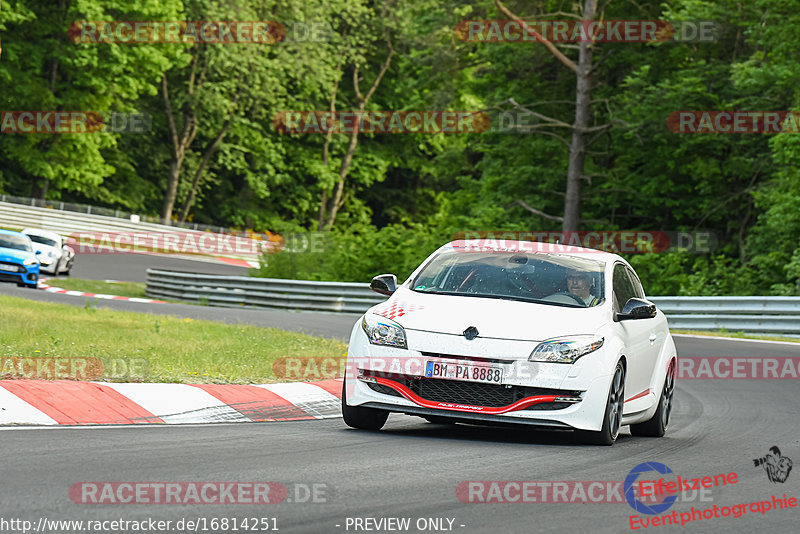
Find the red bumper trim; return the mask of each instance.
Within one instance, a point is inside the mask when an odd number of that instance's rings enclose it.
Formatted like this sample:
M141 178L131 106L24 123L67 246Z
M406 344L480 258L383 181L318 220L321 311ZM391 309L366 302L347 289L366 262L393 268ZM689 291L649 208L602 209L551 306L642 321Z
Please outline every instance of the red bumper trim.
M649 394L651 390L648 387L648 389L638 394L631 397L624 401L625 402L629 402L636 399L643 397Z
M533 405L551 402L555 402L555 399L564 395L556 395L534 396L524 398L510 405L499 407L489 407L431 401L424 399L416 394L404 385L390 379L372 376L370 380L375 380L379 384L393 389L409 400L423 407L430 408L453 411L466 412L477 412L491 414L501 414L513 411L523 410Z

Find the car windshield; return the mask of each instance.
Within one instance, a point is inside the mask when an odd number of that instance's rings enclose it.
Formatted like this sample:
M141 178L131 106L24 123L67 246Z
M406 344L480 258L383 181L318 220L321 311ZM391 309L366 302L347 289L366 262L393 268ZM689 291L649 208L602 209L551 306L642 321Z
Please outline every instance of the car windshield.
M30 243L25 237L17 235L5 234L0 234L0 248L5 248L31 252L32 250Z
M604 281L604 264L594 260L558 254L539 253L446 251L438 255L425 266L413 281L411 289L417 292L517 300L552 305L574 307L589 307L599 305L605 300Z
M27 234L28 236L33 242L57 248L60 246L57 241L44 237L36 235Z

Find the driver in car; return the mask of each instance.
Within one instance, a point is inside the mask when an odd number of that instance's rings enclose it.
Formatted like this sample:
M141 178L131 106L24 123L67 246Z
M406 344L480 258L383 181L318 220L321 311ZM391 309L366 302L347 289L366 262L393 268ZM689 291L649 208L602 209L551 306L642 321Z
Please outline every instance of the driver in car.
M568 292L573 294L583 300L587 307L594 306L599 303L599 299L590 292L593 285L593 280L590 273L582 271L571 271L567 276L567 286Z

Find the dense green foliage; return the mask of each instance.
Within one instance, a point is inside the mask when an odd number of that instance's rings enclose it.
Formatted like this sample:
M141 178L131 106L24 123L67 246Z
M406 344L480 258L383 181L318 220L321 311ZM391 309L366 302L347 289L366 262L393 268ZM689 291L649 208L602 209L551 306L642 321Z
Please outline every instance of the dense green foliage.
M278 134L271 119L281 110L329 110L353 110L359 106L352 75L357 66L360 92L365 94L393 49L388 68L367 105L366 110L486 110L492 114L515 110L514 102L570 125L574 119L575 76L540 44L463 42L453 32L462 20L505 19L492 0L333 0L232 2L223 0L6 0L0 13L0 110L75 109L149 113L153 126L147 134L0 135L0 193L84 202L160 215L176 156L163 93L166 81L178 134L195 120L198 128L181 160L172 217L211 224L285 233L319 230L321 202L330 196L343 173L344 195L324 252L269 255L260 275L363 282L383 271L405 276L423 258L457 232L468 230L559 230L559 221L526 210L525 205L557 218L563 211L569 135L565 130L538 128L474 134L360 134L351 164L345 164L349 135ZM650 294L800 294L800 136L795 134L675 134L666 127L666 116L678 110L800 110L800 42L795 38L800 16L800 0L647 0L635 3L618 0L606 3L603 18L717 22L714 42L598 43L590 121L598 127L588 148L582 199L582 230L712 231L720 245L710 253L679 252L631 256ZM68 25L80 20L280 20L290 31L280 44L74 44L67 38ZM578 13L580 2L564 0L508 1L504 5L522 17L560 19ZM327 28L320 39L305 41L294 31L312 22ZM575 49L560 48L574 59Z

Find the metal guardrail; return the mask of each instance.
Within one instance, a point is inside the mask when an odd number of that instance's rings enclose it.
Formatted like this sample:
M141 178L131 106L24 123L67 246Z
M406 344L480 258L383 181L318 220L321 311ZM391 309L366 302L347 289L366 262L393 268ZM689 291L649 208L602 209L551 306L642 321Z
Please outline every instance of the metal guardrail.
M16 196L4 194L0 194L0 202L12 204L20 206L46 208L52 211L59 211L90 215L96 215L163 226L159 217L137 214L123 210L107 208L79 203L64 202L59 200L50 200ZM189 222L180 223L173 221L171 225L164 227L174 230L181 229L201 231L228 234L236 233L236 231L218 226Z
M733 296L729 297L654 297L650 298L667 316L672 329L706 330L727 330L733 332L746 332L800 335L800 297L778 297L756 296L748 297Z
M239 236L233 237L228 234L214 234L178 227L124 219L90 213L79 213L71 211L61 211L46 207L28 206L0 201L0 227L20 230L27 227L49 230L64 235L77 235L86 234L94 236L99 244L104 238L104 234L111 235L110 239L114 239L113 234L162 235L176 233L199 236L212 235L219 237L219 242L224 242L226 238L234 239L237 245L234 252L229 252L220 247L221 251L211 255L251 260L258 260L258 254L250 251L259 251L263 242ZM89 245L94 244L90 240Z
M240 306L354 313L362 313L370 307L387 299L370 290L367 283L323 282L200 274L149 269L147 273L147 297L164 298L220 306ZM783 334L800 334L800 297L670 297L649 298L667 315L671 328L695 330L721 330Z
M387 299L369 290L369 284L359 283L321 282L219 275L210 275L148 269L147 274L146 293L149 298L164 298L220 306L252 306L256 307L354 313L362 313L371 306Z

